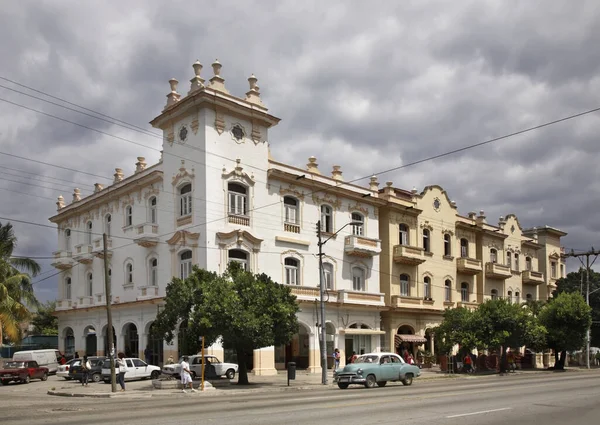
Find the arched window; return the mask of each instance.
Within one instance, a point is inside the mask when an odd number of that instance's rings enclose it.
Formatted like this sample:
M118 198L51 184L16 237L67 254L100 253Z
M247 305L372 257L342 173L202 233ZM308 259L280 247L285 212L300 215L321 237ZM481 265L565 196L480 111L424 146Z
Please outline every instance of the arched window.
M232 249L228 251L229 262L235 262L240 264L244 270L248 271L249 270L248 257L248 253L245 251L237 249Z
M93 296L93 275L92 273L88 273L87 276L87 296Z
M127 263L126 266L125 285L132 285L133 283L133 264L131 263Z
M496 289L492 289L491 292L491 299L494 300L498 299L498 291Z
M400 224L399 227L399 244L405 246L409 245L409 227L405 224Z
M88 221L86 225L86 243L87 245L91 245L92 243L92 234L93 226L92 221Z
M527 294L526 295L526 301L532 301L533 299L532 295L533 294L529 293Z
M449 280L445 280L445 302L451 302L451 292L452 288L451 281Z
M294 198L289 196L284 196L284 203L285 223L297 225L299 222L299 204L298 200Z
M180 259L180 278L185 279L191 275L192 271L192 250L186 250L179 255Z
M515 253L514 256L514 269L515 271L519 271L520 267L519 263L520 259L519 258L519 254Z
M327 233L333 233L333 221L332 208L327 205L323 205L320 207L321 215L321 231Z
M105 232L109 238L111 235L111 224L112 218L110 214L107 214L105 217Z
M352 224L352 233L353 235L362 236L364 231L364 218L362 214L358 213L352 213L351 218L352 222L357 224Z
M400 295L403 296L410 296L410 286L409 282L410 278L407 274L401 274L400 277Z
M518 304L520 304L520 292L515 292L515 302Z
M469 300L469 284L465 282L461 283L461 301L464 302L468 302Z
M125 226L132 226L133 222L133 212L132 205L131 207L130 205L126 207L125 212Z
M461 257L464 258L468 258L469 256L469 243L467 239L466 238L462 238L460 241L461 251Z
M430 247L430 231L427 229L423 229L423 248L425 252L431 252Z
M359 267L353 267L352 269L353 281L353 290L356 291L364 291L366 290L365 283L365 272L363 268Z
M229 212L229 214L241 216L247 216L248 209L247 194L247 188L241 184L235 183L229 183L228 186Z
M427 299L431 299L431 278L427 276L425 277L424 278L424 298Z
M526 270L531 271L532 269L532 262L530 257L526 257L525 262L526 260Z
M69 229L65 229L64 234L64 240L65 244L64 244L66 252L71 250L71 230Z
M182 217L188 216L192 214L192 187L191 183L187 183L179 188L179 216Z
M70 300L72 297L72 281L70 277L66 277L68 278L65 278L65 282L64 299Z
M446 256L448 257L452 255L451 242L451 238L450 234L446 234L448 233L444 234L444 256Z
M290 257L284 259L285 277L285 283L288 285L300 285L299 272L299 262L297 259Z
M512 291L508 290L510 291L507 291L507 299L509 303L512 303L513 302L512 295Z
M156 224L157 222L157 198L153 196L149 200L149 214L148 221L152 224Z
M492 248L491 250L490 248L490 262L493 263L497 263L497 250Z
M507 252L506 255L506 265L510 268L512 269L512 254L511 252Z
M149 263L150 271L150 286L158 286L158 260L155 258L151 259L150 259Z
M330 263L323 263L324 282L327 289L332 290L334 289L334 269L332 264Z

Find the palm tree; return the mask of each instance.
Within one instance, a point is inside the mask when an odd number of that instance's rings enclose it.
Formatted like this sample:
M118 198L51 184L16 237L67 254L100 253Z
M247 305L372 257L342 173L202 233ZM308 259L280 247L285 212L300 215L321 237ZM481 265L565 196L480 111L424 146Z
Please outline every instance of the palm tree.
M28 318L30 314L27 307L35 307L39 305L34 293L31 277L37 275L41 269L38 263L28 258L16 258L12 256L17 244L17 239L14 233L13 226L9 223L4 225L0 224L0 343L4 336L13 341L19 341L21 332L20 323Z

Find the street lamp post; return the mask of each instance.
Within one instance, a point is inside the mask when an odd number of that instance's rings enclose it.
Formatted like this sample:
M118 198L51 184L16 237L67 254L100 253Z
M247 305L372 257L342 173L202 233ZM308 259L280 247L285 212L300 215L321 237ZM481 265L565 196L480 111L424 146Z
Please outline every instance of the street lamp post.
M320 219L317 223L318 249L319 265L320 311L321 317L320 326L321 330L320 345L321 358L322 376L322 385L328 385L327 366L326 328L325 311L325 283L323 265L323 252L322 248L329 240L335 236L342 230L349 225L356 226L362 226L363 222L351 222L344 225L337 231L331 235L324 241L322 239L322 231L321 222Z

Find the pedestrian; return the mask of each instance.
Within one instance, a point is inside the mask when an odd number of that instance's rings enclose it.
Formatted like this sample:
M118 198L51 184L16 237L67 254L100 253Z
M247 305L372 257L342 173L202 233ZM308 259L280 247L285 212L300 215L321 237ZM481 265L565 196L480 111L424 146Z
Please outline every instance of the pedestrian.
M89 372L91 369L91 365L87 357L87 355L84 355L82 363L82 378L81 383L82 381L82 386L88 386Z
M151 364L152 362L152 350L149 344L144 351L145 360L147 364Z
M340 359L341 355L339 349L335 347L333 355L334 361L334 371L340 367Z
M78 352L75 352L74 357L75 359L79 359L79 355Z
M181 370L180 372L182 388L183 386L182 392L186 394L186 388L188 385L192 392L197 392L193 387L193 383L191 375L190 367L188 361L189 357L184 355L181 363Z
M598 366L600 366L600 351L598 351L595 356L596 364Z
M469 353L467 353L463 361L464 365L464 369L466 373L470 373L472 370L472 359Z
M508 372L515 371L516 369L515 364L515 360L514 353L511 351L513 350L509 350L507 354L508 370Z
M121 392L125 392L125 382L126 364L124 358L125 357L123 353L119 353L116 362L116 366L117 380L119 384L121 387Z

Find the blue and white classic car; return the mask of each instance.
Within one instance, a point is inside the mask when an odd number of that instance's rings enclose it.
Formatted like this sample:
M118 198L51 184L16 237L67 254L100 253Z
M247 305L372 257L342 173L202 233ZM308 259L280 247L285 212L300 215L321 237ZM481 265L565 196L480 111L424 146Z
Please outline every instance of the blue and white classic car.
M367 388L372 388L376 385L383 388L389 380L393 382L400 381L405 385L411 385L414 378L420 376L421 372L419 367L405 363L403 359L398 355L394 353L370 353L359 356L354 362L334 371L334 380L340 389L346 389L351 384L356 384L363 385Z

